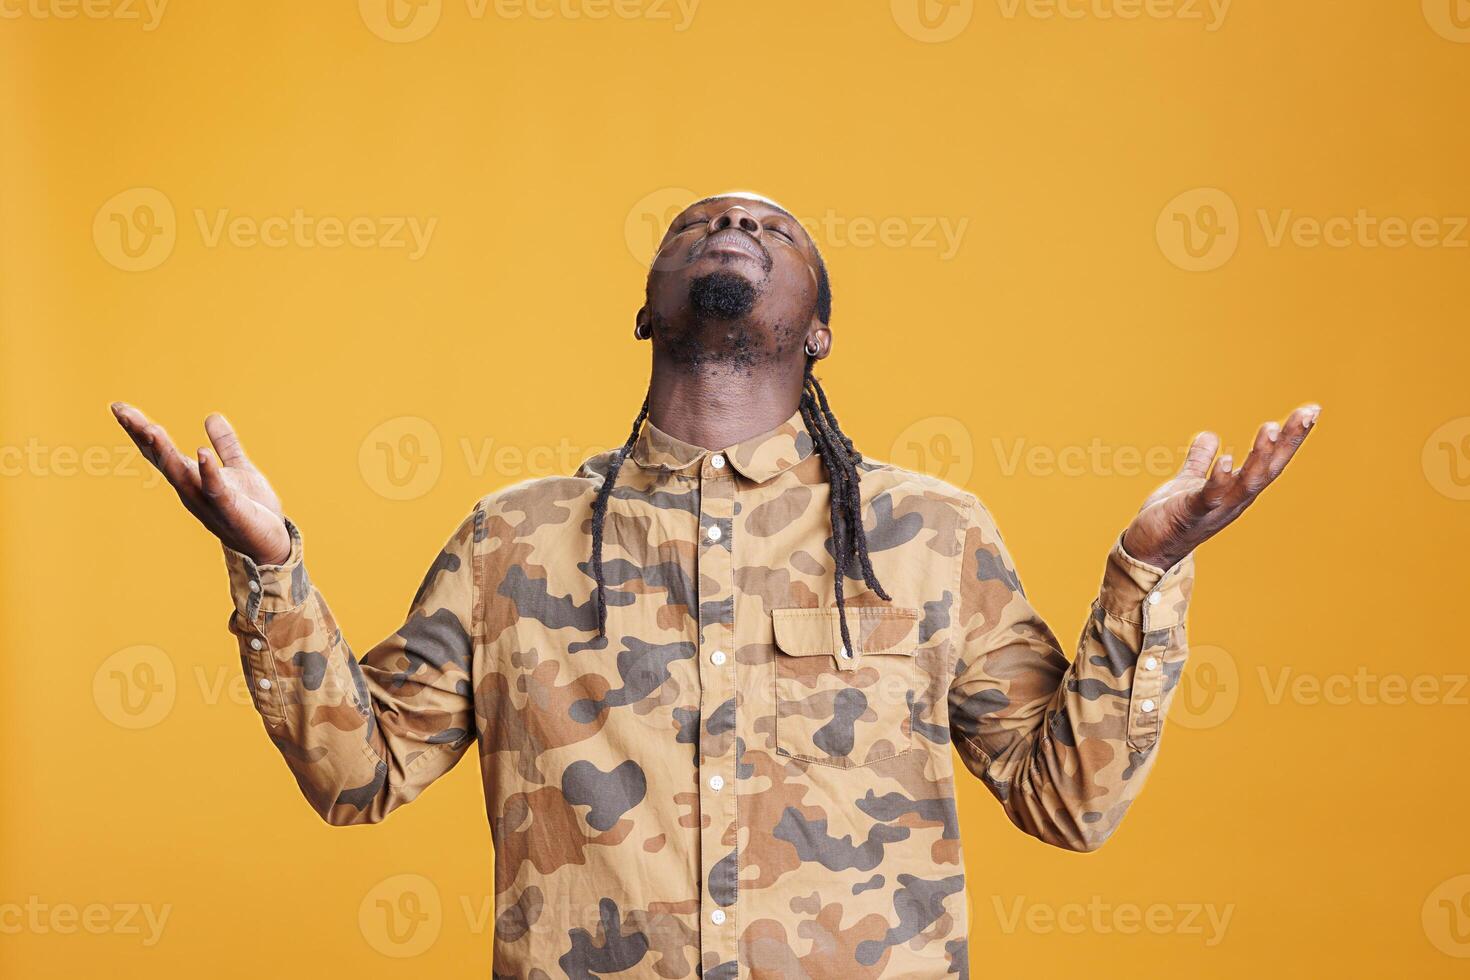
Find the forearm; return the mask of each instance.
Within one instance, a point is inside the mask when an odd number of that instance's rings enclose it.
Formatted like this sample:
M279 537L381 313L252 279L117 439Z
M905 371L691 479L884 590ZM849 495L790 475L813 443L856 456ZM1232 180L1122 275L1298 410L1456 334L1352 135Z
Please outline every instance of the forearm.
M986 782L1016 826L1044 841L1073 850L1094 850L1110 836L1140 791L1155 758L1159 735L1187 654L1183 622L1193 575L1193 559L1187 558L1165 573L1136 561L1116 545L1108 559L1103 584L1082 634L1075 660L1068 665L1044 624L1023 599L1007 606L989 641L996 646L985 654L984 676L991 683L973 683L970 696L951 703L957 746L966 765Z
M354 805L374 798L385 780L384 765L369 743L375 727L361 673L324 601L311 582L302 559L300 534L291 526L291 554L279 565L259 565L242 553L224 548L236 608L228 626L238 641L246 680L264 725L313 808L328 822L350 822L369 811Z
M292 544L289 558L281 565L257 565L244 554L224 549L236 606L229 627L237 638L248 685L267 730L313 808L330 824L376 822L413 797L460 756L470 737L461 684L468 671L468 631L458 629L465 642L438 642L444 630L424 636L418 654L428 659L414 660L415 625L436 621L413 613L408 624L358 662L324 599L307 574L299 531L290 525ZM436 608L438 621L459 621L457 614ZM438 658L437 650L453 645L452 654ZM454 592L461 582L446 584ZM444 599L442 586L434 597Z

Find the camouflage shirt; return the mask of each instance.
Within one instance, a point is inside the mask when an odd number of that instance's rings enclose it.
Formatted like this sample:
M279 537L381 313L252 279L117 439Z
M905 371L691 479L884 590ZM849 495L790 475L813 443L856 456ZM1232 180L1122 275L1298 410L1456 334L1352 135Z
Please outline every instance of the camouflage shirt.
M314 808L332 825L374 822L416 797L474 746L479 756L494 851L496 977L781 978L966 976L967 903L953 780L956 754L1028 835L1076 851L1097 848L1117 826L1153 764L1164 714L1186 657L1183 620L1192 581L1191 559L1164 573L1114 547L1072 663L1027 600L995 525L975 496L927 476L866 460L861 485L873 566L893 601L884 603L857 578L846 581L852 650L842 648L834 594L826 472L799 417L723 452L704 451L646 424L612 494L605 531L609 636L598 639L590 569L590 507L613 453L591 457L574 476L532 480L483 497L433 560L401 628L358 661L306 572L298 529L287 562L266 567L226 550L243 666L264 725Z

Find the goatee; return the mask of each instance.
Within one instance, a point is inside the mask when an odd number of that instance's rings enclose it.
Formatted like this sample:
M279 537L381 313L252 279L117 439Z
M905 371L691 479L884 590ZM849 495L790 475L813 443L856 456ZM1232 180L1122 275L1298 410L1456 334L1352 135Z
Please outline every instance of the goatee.
M757 287L743 276L731 272L717 271L698 277L691 283L689 293L690 309L698 320L736 320L748 316L754 308L758 297Z

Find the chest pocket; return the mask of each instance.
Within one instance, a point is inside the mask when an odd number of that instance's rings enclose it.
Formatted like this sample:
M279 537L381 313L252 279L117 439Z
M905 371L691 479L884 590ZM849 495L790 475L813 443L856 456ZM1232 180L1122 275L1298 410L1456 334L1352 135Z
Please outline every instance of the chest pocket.
M841 768L866 766L911 750L913 705L925 685L914 656L917 647L919 617L917 608L885 607L848 607L848 630L857 650L843 648L837 609L788 608L772 610L776 651L774 672L777 752L783 756Z

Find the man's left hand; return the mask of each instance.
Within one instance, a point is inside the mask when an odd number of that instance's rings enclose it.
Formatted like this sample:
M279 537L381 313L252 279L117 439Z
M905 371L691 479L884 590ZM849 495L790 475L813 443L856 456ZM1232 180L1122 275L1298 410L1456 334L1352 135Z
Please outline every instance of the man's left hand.
M1202 432L1194 439L1180 472L1151 495L1124 534L1123 547L1132 557L1166 570L1233 521L1282 473L1317 421L1321 406L1313 404L1296 409L1283 425L1273 421L1262 424L1246 461L1236 470L1230 454L1214 460L1221 441L1213 432Z

